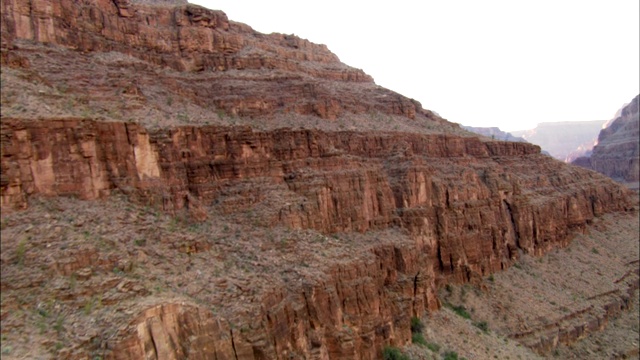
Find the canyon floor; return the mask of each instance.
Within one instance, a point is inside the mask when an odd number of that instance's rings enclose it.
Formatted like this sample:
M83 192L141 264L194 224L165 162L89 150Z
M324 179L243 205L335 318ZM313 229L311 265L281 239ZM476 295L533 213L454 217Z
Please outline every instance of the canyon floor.
M271 286L285 286L322 272L325 264L365 256L359 242L374 239L405 241L400 231L389 230L372 234L336 234L327 236L313 231L262 227L250 210L241 217L215 214L205 224L190 223L185 216L165 214L127 200L126 196L121 195L98 201L85 201L74 198L32 198L29 210L2 214L2 359L44 359L68 357L83 349L91 349L92 358L97 359L117 329L125 326L129 315L157 303L179 300L207 306L218 316L233 318ZM578 326L602 315L610 297L627 291L629 284L638 281L638 244L639 224L637 206L634 213L601 215L566 248L555 250L538 259L524 254L515 266L486 278L481 283L445 286L439 293L442 309L423 318L423 336L427 345L412 344L402 349L411 359L439 359L449 352L470 359L534 359L542 357L526 346L550 331ZM544 356L565 359L607 359L636 357L639 342L638 285L631 293L629 310L609 318L606 328L568 346L561 345ZM470 319L459 315L466 312Z

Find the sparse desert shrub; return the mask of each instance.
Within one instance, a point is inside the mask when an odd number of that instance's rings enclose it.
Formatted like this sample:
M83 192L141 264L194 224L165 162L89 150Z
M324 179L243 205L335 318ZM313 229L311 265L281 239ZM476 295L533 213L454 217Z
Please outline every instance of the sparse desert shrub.
M415 334L416 333L421 333L424 327L424 326L420 318L416 317L412 317L411 320L411 332Z
M435 353L438 353L440 350L440 345L439 345L435 343L427 343L426 346L428 349Z
M16 251L15 250L16 261L18 265L23 265L25 252L26 252L26 242L22 239L18 244Z
M457 352L451 351L446 351L442 356L443 360L459 360Z
M398 348L388 346L384 348L383 353L383 359L386 360L409 360L409 358L401 352Z
M56 320L56 322L54 326L53 327L55 331L59 334L64 328L64 317L63 317L59 315Z
M482 321L478 322L475 322L472 324L481 330L485 333L486 333L489 331L488 324L486 321Z
M416 333L412 334L412 343L418 345L422 346L426 346L428 345L422 333Z
M463 305L455 306L449 303L445 303L445 306L449 308L453 311L458 315L466 319L470 319L471 317L469 313L468 313L466 309Z

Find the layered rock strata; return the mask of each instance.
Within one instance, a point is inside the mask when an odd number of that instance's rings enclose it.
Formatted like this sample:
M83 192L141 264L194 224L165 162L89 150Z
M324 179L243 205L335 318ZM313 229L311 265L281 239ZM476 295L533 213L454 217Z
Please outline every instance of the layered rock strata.
M229 21L224 13L192 5L168 6L138 5L125 0L47 1L3 0L1 21L3 80L16 81L21 94L2 94L0 199L3 212L25 209L36 196L77 196L84 199L99 199L123 193L133 200L174 214L185 209L199 222L218 214L241 217L252 212L252 226L268 228L311 229L320 234L395 231L403 234L399 240L385 238L359 242L358 256L324 262L317 275L292 279L273 275L273 285L251 299L248 312L225 311L225 318L207 310L207 304L184 295L179 300L150 304L127 297L136 292L132 280L107 280L100 286L117 289L109 306L128 299L129 319L97 347L90 338L79 340L81 348L60 358L86 358L90 353L113 359L254 359L297 358L324 359L379 359L384 345L402 345L410 342L410 319L440 307L434 291L446 282L470 282L511 265L522 251L538 255L569 242L572 234L601 213L631 209L627 191L601 175L565 165L540 154L539 147L524 143L488 142L452 134L454 127L413 100L377 86L366 73L342 64L327 48L290 35L256 33L249 26ZM326 131L284 128L258 132L255 127L192 126L190 108L201 109L207 122L213 117L227 125L244 116L264 121L291 114L293 126L314 127L299 120L305 117L332 123L364 114L368 123L393 123L397 120L425 129L425 133L355 131L357 123L348 123L353 131ZM66 258L47 267L60 276L91 277L91 273L128 268L114 257L103 260L95 248L63 250ZM211 251L211 239L177 245L167 240L183 254ZM87 111L75 117L55 117L49 109L55 105ZM185 108L164 126L153 123L179 106ZM17 290L3 281L3 289ZM252 290L237 286L243 294Z
M608 124L599 134L597 144L593 149L592 154L588 157L577 158L573 163L577 165L592 169L618 180L629 182L636 182L640 180L640 132L639 98L640 96L636 96L633 100L620 111L620 115Z
M72 195L94 200L116 191L126 193L144 203L172 212L183 208L206 216L208 207L228 214L263 208L270 210L259 215L262 225L314 229L323 233L379 230L394 227L405 228L413 244L372 247L373 258L366 262L354 261L330 270L327 279L289 290L281 289L264 297L258 315L260 326L245 335L189 306L163 305L139 315L141 319L132 321L132 335L113 347L112 358L138 358L144 354L153 358L206 358L218 353L241 358L276 358L291 354L313 358L377 358L384 343L403 344L410 340L409 319L439 307L434 289L448 282L470 282L511 265L521 251L539 255L570 241L571 233L585 226L593 217L606 212L630 209L627 191L601 175L563 164L540 154L539 147L525 143L489 142L455 136L391 133L326 132L284 129L270 133L235 127L179 127L151 132L134 123L97 122L88 120L29 121L2 119L2 210L25 208L31 195ZM333 331L342 323L346 331Z
M139 106L156 110L181 99L225 117L279 116L283 114L304 114L331 121L355 113L381 113L414 119L418 117L442 123L440 118L414 100L375 85L372 78L361 70L345 65L323 45L318 45L292 35L258 33L246 25L230 21L224 12L189 4L177 6L157 6L105 0L80 3L68 0L42 1L7 0L2 2L2 65L29 70L28 76L57 87L67 95L73 94L92 111L103 108L105 115L124 105L123 112L129 114ZM48 53L45 59L34 54L33 44L46 44L51 48L37 49L38 53ZM129 104L123 105L114 100L123 96Z

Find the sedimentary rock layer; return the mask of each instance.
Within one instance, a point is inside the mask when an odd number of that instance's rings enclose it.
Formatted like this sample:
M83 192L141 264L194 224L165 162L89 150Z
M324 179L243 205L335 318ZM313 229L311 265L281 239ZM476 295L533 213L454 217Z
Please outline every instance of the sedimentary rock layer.
M205 358L215 352L246 358L275 358L295 354L316 358L377 358L383 343L403 344L409 341L408 319L439 307L434 289L447 282L468 282L511 265L521 251L540 254L570 241L571 234L601 213L629 209L628 192L602 175L566 165L541 154L539 147L524 143L484 142L472 137L392 133L326 132L307 130L254 131L245 127L179 127L151 132L134 123L97 122L88 120L29 121L2 119L2 210L26 208L30 195L73 195L92 200L119 191L169 212L185 208L206 218L208 209L231 213L262 207L270 210L261 214L262 224L315 229L321 232L379 230L393 227L405 229L413 243L373 247L370 261L354 261L331 270L324 281L318 280L294 291L281 289L265 297L258 313L262 324L245 334L194 308L167 304L149 310L132 323L134 333L114 347L113 358L139 358L143 353L162 358L180 358L188 352L190 358ZM157 344L187 344L159 349ZM336 331L336 323L345 325L344 331Z
M147 102L146 97L159 97L155 93L161 85L160 97L187 99L204 108L213 108L226 116L273 116L285 113L306 114L329 120L355 113L379 112L411 118L422 116L437 121L439 117L425 109L416 101L375 85L372 78L361 70L344 65L325 45L318 45L293 35L257 33L247 25L230 21L224 12L191 4L176 6L155 6L108 0L78 2L67 0L45 1L2 0L2 64L10 67L29 68L45 83L64 86L64 92L90 97L84 102L101 103L107 97L114 98L114 90L129 95L128 101ZM26 47L25 41L55 46L47 56L49 63L41 64ZM98 75L94 57L101 53L111 63ZM55 54L61 49L70 50L67 54ZM65 69L64 77L60 77L60 67Z
M128 1L2 0L0 60L10 80L26 86L34 85L33 97L3 96L3 107L17 105L14 117L3 116L0 135L2 153L0 186L2 211L24 210L34 196L77 196L84 199L99 199L123 192L130 199L173 213L185 209L199 222L217 214L238 215L254 211L256 226L312 229L320 233L396 231L404 236L363 245L359 256L323 264L321 274L293 282L273 276L274 285L252 301L249 313L229 313L229 319L211 313L204 304L193 301L168 301L147 307L132 301L131 321L101 346L106 359L261 359L294 358L327 359L379 359L384 344L401 345L410 342L410 318L438 308L437 287L449 282L468 282L511 265L521 252L540 254L570 241L571 235L601 213L629 209L628 192L605 177L542 156L538 146L461 137L447 132L455 127L411 99L375 85L363 71L346 66L326 48L291 35L257 33L248 26L229 21L224 13L193 5L167 6L135 5ZM330 122L357 114L371 114L369 122L393 122L393 116L424 126L430 134L280 128L269 132L247 127L217 126L175 126L187 123L188 111L168 120L170 126L145 126L172 112L178 106L201 108L205 121L216 113L219 123L237 116L271 119L280 114L290 114L295 127L299 115ZM66 276L116 267L117 257L90 268L99 256L97 250L74 249L63 262L51 265L51 270ZM77 118L55 118L40 101L69 107L82 106L88 114ZM89 350L79 348L79 358L86 358ZM106 113L108 119L120 121L95 121Z
M633 100L620 111L620 115L612 121L600 132L597 144L594 148L590 157L584 157L576 159L573 163L577 165L592 169L618 180L629 182L637 182L640 178L640 124L639 101L640 96L636 96Z

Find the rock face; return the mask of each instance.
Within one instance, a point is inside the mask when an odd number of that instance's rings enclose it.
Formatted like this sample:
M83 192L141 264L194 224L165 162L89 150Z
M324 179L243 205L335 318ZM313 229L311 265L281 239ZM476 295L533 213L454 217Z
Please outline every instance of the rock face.
M376 85L366 73L343 64L324 46L283 34L261 35L245 25L229 21L224 13L192 5L169 6L164 2L131 3L125 0L57 1L2 0L2 48L3 80L20 81L26 95L2 95L0 202L3 211L24 210L37 195L101 199L118 192L139 203L171 213L187 209L193 220L204 221L216 213L240 217L252 212L256 227L312 230L323 236L334 232L362 233L395 229L404 234L403 241L380 240L363 245L365 256L325 262L321 275L291 282L284 276L248 305L250 312L225 311L233 320L207 312L206 305L174 301L150 305L128 303L137 312L102 345L105 359L269 359L290 358L329 359L379 359L384 345L405 345L411 340L410 318L438 309L437 288L451 282L468 283L510 266L522 252L538 255L569 242L573 233L602 213L630 209L629 191L597 173L566 165L540 154L540 147L531 144L480 140L446 122L414 101ZM204 109L204 118L218 116L215 125L194 124L186 118L162 127L147 118L177 101L182 107ZM269 122L286 112L294 122L309 118L330 123L352 119L351 130L321 131L310 126L257 130L259 121ZM74 117L55 117L48 107L52 97L88 111L113 104L119 113L105 117L91 111ZM370 124L397 121L425 130L419 133L354 128L364 115ZM51 267L66 276L89 267L98 255L89 250L84 256ZM254 126L231 126L238 116L255 120ZM185 254L204 250L202 244L189 244L179 249ZM104 261L107 269L118 262ZM5 105L15 116L6 116Z
M619 111L620 114L607 125L599 134L597 144L593 149L591 156L576 159L573 163L587 168L592 169L618 180L629 182L636 182L640 179L639 150L640 145L638 140L640 136L639 103L639 96L636 96L631 102Z
M318 45L292 35L258 33L246 25L230 21L224 12L189 4L178 6L159 6L131 3L127 0L112 1L108 0L92 1L81 4L70 0L42 1L8 0L2 2L2 64L34 72L29 74L47 84L64 85L58 90L66 94L74 93L80 104L90 105L86 110L96 116L96 110L105 110L101 116L118 118L112 113L120 107L127 118L138 108L147 106L154 111L185 100L210 112L225 117L272 117L287 114L309 115L332 121L353 113L379 113L402 116L411 119L418 117L442 123L439 117L422 108L418 102L375 85L372 78L361 70L346 66L324 45ZM33 52L28 49L35 42L63 47L47 50L47 58L32 56ZM114 94L124 96L125 105L104 98L114 98ZM179 118L189 117L189 113L183 113ZM61 77L60 68L66 69Z
M264 298L261 325L251 332L259 341L227 328L209 316L198 315L201 309L168 305L147 311L131 324L136 333L113 345L112 359L134 359L144 355L153 358L205 358L213 352L241 358L278 358L292 353L312 358L377 358L383 343L403 344L410 340L409 317L439 308L434 289L448 282L470 282L511 265L521 251L538 255L569 242L571 234L600 213L628 208L627 191L602 176L574 167L568 167L539 153L539 147L524 143L498 142L444 135L342 132L330 133L308 130L253 131L249 128L183 127L150 132L136 124L80 120L30 121L2 119L2 208L25 208L28 197L37 194L78 196L95 200L117 189L168 211L205 205L223 212L240 212L260 205L270 209L261 221L293 228L308 228L327 233L338 231L366 231L399 226L407 230L415 243L411 246L381 246L373 248L374 263L353 261L335 268L324 281L293 291L281 290ZM337 323L351 327L352 331L332 333ZM161 348L156 344L183 344ZM362 284L361 289L346 284Z
M538 145L556 159L567 162L567 157L571 156L574 157L576 152L581 152L588 151L596 141L597 135L605 121L578 121L574 122L548 122L540 123L535 129L510 132L513 136L524 138L527 141Z

